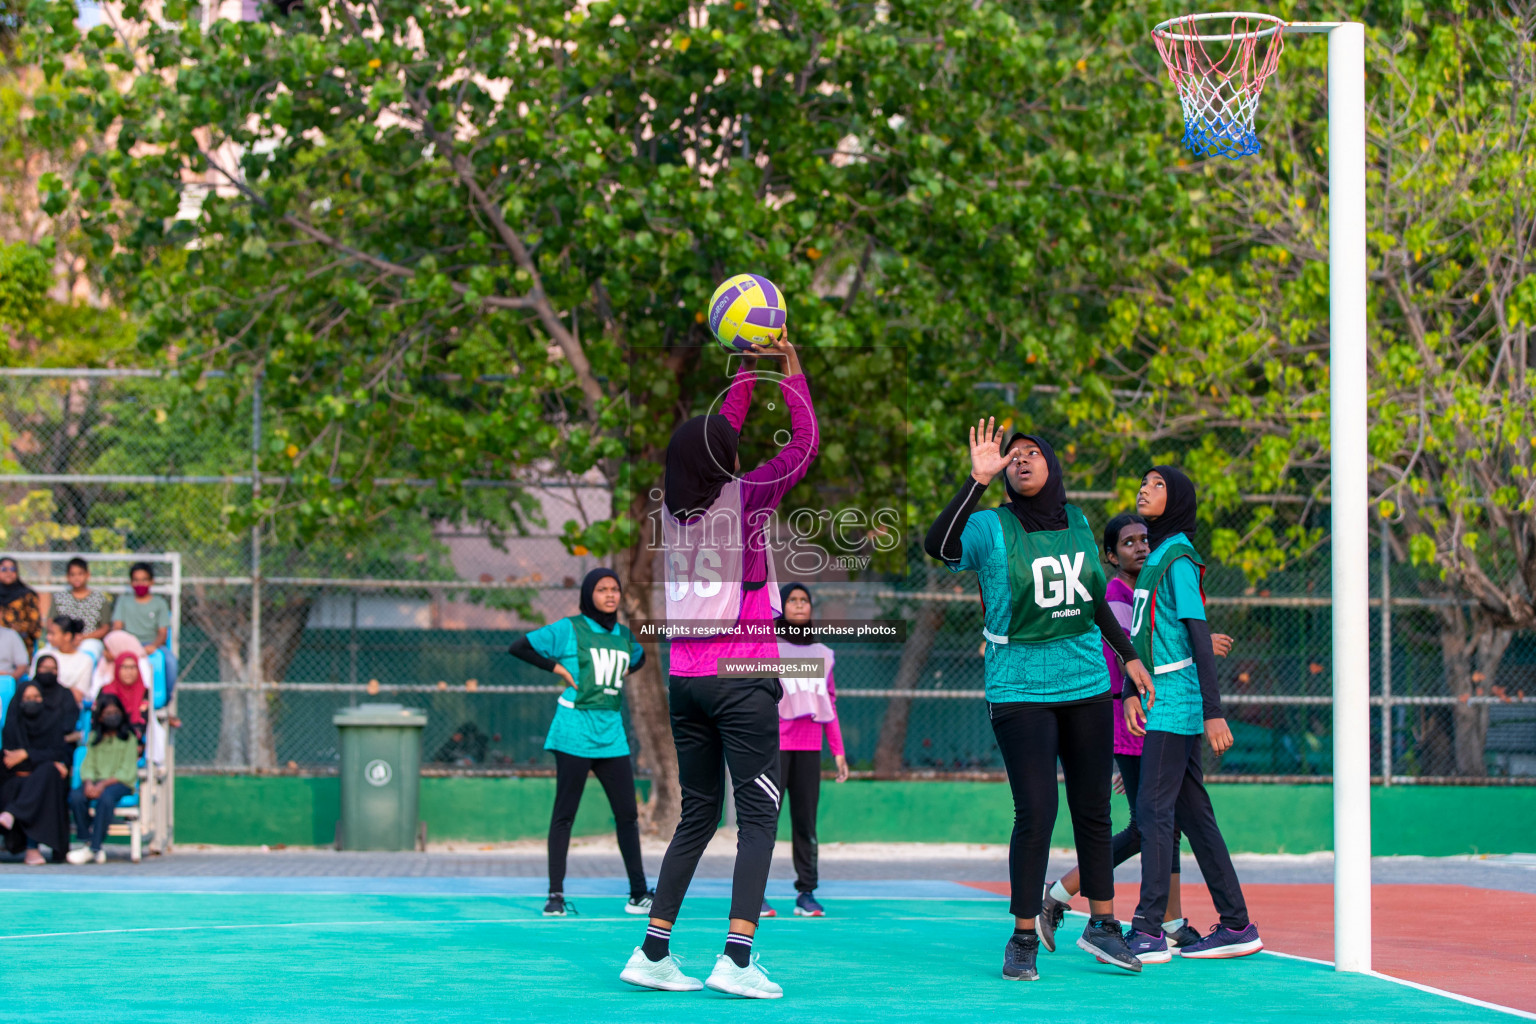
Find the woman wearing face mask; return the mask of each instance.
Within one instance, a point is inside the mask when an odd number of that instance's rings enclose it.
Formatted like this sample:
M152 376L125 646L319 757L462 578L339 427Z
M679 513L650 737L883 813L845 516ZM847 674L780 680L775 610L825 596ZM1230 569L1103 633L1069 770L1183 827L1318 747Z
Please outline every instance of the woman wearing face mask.
M1203 940L1178 948L1183 959L1228 958L1251 955L1264 947L1256 928L1249 920L1245 900L1204 784L1200 743L1202 732L1218 757L1234 742L1221 710L1212 639L1206 619L1202 583L1204 566L1192 543L1196 528L1196 492L1191 480L1175 467L1158 465L1145 474L1137 498L1137 511L1148 520L1150 553L1137 578L1131 638L1137 652L1151 664L1158 680L1158 699L1145 712L1135 694L1126 697L1124 715L1131 734L1145 735L1135 816L1142 834L1142 876L1140 898L1129 939L1132 951L1145 963L1165 963L1172 957L1164 931L1176 830L1187 836L1221 920Z
M557 769L556 793L548 837L549 895L543 912L546 917L565 917L568 908L563 891L571 832L589 771L597 777L606 794L615 819L617 841L629 876L630 896L624 911L643 915L650 910L653 894L647 886L640 846L637 803L629 748L622 716L623 678L644 664L644 651L628 628L616 621L621 594L618 576L608 568L589 571L581 586L580 612L529 633L514 644L509 653L560 677L568 687L559 699L544 748L554 753Z
M67 859L71 864L105 863L104 841L118 803L136 790L139 743L129 727L128 717L121 702L114 694L102 693L93 706L91 739L80 772L81 785L69 792L69 804L75 822L77 836L90 845L69 852ZM93 819L90 801L96 802Z
M71 694L58 683L57 667L51 655L39 658L36 671L0 730L0 830L6 850L14 854L26 849L25 863L36 866L45 863L38 846L48 846L56 863L63 862L68 852L69 834L67 803L69 773L78 734L73 727L79 710Z
M1050 445L1037 436L1016 433L1006 440L994 421L982 421L970 431L971 475L925 537L925 550L955 572L977 572L985 614L985 685L989 716L1003 757L1015 805L1015 823L1010 848L1011 907L1016 929L1005 947L1004 979L1036 980L1037 925L1058 801L1056 765L1060 762L1091 919L1077 945L1103 963L1138 973L1142 965L1128 949L1114 914L1110 803L1114 730L1110 678L1101 646L1106 640L1125 664L1127 677L1137 690L1151 693L1151 680L1105 598L1105 580L1098 556L1098 543L1081 511L1068 504L1061 468ZM1009 502L999 508L972 511L991 481L1002 473Z

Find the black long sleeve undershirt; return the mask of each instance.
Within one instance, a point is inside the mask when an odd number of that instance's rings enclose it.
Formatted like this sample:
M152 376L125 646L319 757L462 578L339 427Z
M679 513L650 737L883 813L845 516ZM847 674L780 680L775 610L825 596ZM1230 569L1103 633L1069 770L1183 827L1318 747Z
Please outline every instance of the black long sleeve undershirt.
M1208 621L1201 619L1183 619L1183 623L1187 630L1200 686L1203 712L1202 717L1206 720L1224 717L1221 704L1215 660Z
M552 671L559 662L546 657L539 653L530 643L525 635L515 640L509 649L510 654L544 671ZM626 676L639 669L645 662L645 654L642 647L640 656L632 661L625 673Z
M962 552L960 538L969 517L987 486L968 475L963 486L934 522L925 536L924 549L931 557L952 564L960 560Z

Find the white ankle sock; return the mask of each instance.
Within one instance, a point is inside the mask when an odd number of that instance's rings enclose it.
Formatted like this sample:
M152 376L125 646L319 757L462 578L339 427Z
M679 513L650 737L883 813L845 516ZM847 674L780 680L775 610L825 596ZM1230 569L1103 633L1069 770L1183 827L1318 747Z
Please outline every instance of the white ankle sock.
M1171 936L1177 933L1186 923L1185 919L1181 917L1177 919L1165 921L1162 926L1162 928L1165 934Z
M1063 902L1070 902L1072 895L1066 891L1059 880L1052 883L1050 890L1050 894L1053 898Z

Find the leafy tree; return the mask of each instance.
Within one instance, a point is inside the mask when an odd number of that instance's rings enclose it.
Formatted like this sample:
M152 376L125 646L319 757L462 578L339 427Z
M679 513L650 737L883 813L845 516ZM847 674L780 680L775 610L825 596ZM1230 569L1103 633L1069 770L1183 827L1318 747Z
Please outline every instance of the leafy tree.
M1530 150L1531 113L1536 107L1536 48L1529 33L1536 7L1525 2L1439 6L1397 3L1353 4L1345 14L1367 23L1371 485L1380 516L1391 522L1394 556L1418 568L1421 588L1440 599L1441 642L1450 693L1461 698L1488 693L1512 631L1536 626L1536 488L1530 477L1536 446L1536 403L1528 354L1536 311L1536 221L1526 199L1536 181ZM1246 523L1214 532L1213 553L1259 579L1326 541L1313 509L1328 487L1328 354L1326 47L1294 45L1285 53L1278 82L1264 93L1265 153L1240 165L1208 160L1186 172L1204 241L1169 250L1155 272L1114 285L1102 381L1135 397L1110 398L1098 387L1062 400L1067 413L1102 426L1093 443L1101 454L1122 446L1148 453L1183 450L1213 517L1232 517L1245 493L1273 495L1272 502L1246 506ZM1425 711L1428 734L1453 720L1455 773L1483 775L1488 707L1461 703L1448 712Z

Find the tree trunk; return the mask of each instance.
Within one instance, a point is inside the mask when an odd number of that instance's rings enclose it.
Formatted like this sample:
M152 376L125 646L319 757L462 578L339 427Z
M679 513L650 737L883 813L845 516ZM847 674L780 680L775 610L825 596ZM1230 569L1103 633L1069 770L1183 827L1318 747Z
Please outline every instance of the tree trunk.
M1474 607L1469 618L1460 607L1452 605L1440 609L1442 657L1449 694L1461 701L1450 708L1454 726L1454 773L1459 776L1482 777L1487 775L1485 754L1489 715L1489 705L1468 703L1466 698L1487 695L1494 684L1502 660L1512 639L1513 630L1498 627L1484 611Z
M670 728L670 714L666 683L661 673L660 644L647 642L645 663L626 682L632 718L639 746L639 765L651 778L650 798L640 807L645 831L670 840L679 819L681 798L676 752ZM619 576L630 627L638 632L641 625L654 619L652 595L655 581L655 553L641 537L631 547L619 553L616 570ZM644 498L635 499L639 508L631 512L635 521L644 524Z
M269 692L252 689L249 676L250 592L242 589L219 597L210 596L206 587L196 585L187 611L215 645L218 657L220 682L229 684L221 692L219 743L214 762L220 767L271 772L277 765ZM276 600L263 600L263 682L283 680L306 626L311 602L308 598L293 599L281 594Z
M897 672L890 689L906 691L914 690L926 666L933 643L944 617L945 604L935 601L922 601L904 647ZM911 701L909 697L893 697L888 701L874 758L874 772L877 778L895 777L903 768Z

